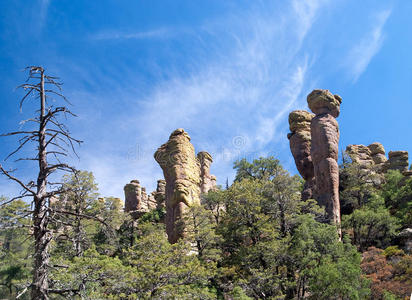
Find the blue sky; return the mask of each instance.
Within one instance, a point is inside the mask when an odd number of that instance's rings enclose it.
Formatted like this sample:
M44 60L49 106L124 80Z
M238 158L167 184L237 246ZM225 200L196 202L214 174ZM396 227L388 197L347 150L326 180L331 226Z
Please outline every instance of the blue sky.
M305 0L285 1L248 1L112 0L91 1L59 0L2 1L0 14L0 86L1 102L0 127L3 132L19 128L19 122L30 113L30 105L20 113L17 105L22 93L14 88L26 78L21 70L27 65L41 65L64 81L64 93L73 104L72 109L79 117L68 121L73 135L85 141L78 151L80 158L72 157L71 161L77 168L93 171L103 196L123 197L123 185L136 177L151 191L162 174L152 155L174 129L182 127L191 135L196 151L208 150L215 159L212 169L220 184L233 178L233 161L241 157L253 158L270 154L276 156L291 173L296 173L286 136L288 132L287 114L293 109L307 109L306 96L313 88L324 88L342 96L343 100L339 121L341 132L341 149L350 144L381 142L387 150L406 150L412 153L411 115L412 107L412 36L412 1ZM28 180L35 177L34 166L5 162L8 168L19 167L17 174ZM0 181L1 193L10 196L18 189L2 177ZM0 152L2 158L16 145L15 139L2 139Z

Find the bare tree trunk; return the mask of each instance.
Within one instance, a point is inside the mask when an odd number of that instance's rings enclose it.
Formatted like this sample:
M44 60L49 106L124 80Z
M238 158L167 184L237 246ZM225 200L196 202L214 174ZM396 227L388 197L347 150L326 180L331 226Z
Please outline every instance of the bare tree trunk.
M40 110L36 112L36 116L22 122L23 124L27 122L38 124L38 129L28 131L22 130L7 133L0 136L21 136L17 149L10 153L5 160L19 152L23 147L33 142L36 146L35 155L31 157L21 157L15 161L37 161L39 169L36 183L32 181L25 183L12 175L12 171L7 171L0 163L0 173L21 186L22 190L20 195L10 200L22 199L26 197L33 197L34 206L32 215L34 242L34 260L33 281L31 287L31 299L39 300L48 299L49 283L49 246L54 234L48 227L51 220L49 198L64 193L64 190L58 190L48 191L48 185L52 186L58 183L48 183L48 176L56 171L75 172L74 168L60 161L59 157L66 157L70 148L75 153L73 143L81 144L79 140L73 138L63 123L56 118L60 114L75 116L64 106L55 107L47 104L47 94L52 94L61 98L68 102L66 98L61 94L61 83L57 81L58 77L46 76L44 69L38 66L31 66L26 68L30 72L27 81L18 87L25 90L26 94L20 101L20 109L28 96L37 96L40 101ZM47 155L52 155L51 162L47 160ZM35 84L30 80L36 80ZM53 87L59 89L54 91ZM47 151L49 145L51 150Z
M40 121L39 136L39 155L38 159L39 165L39 172L37 180L37 192L34 198L35 209L33 215L35 245L34 262L34 268L31 298L34 299L48 299L48 276L49 254L49 244L52 238L52 234L47 228L49 220L47 202L47 169L46 136L45 108L46 104L44 85L44 70L42 69L40 74L41 78L40 96L41 98Z

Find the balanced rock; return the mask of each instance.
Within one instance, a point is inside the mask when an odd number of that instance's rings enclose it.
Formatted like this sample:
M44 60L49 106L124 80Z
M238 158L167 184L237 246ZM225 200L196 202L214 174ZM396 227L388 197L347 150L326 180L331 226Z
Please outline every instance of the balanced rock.
M387 168L390 170L399 170L400 172L404 172L408 170L409 163L408 160L408 152L406 151L390 151L389 154L389 159L387 162Z
M306 200L313 197L314 179L314 169L311 154L311 134L310 127L314 114L308 112L303 110L297 110L289 113L289 125L291 132L288 136L291 151L295 161L296 166L300 174L305 179L305 185L302 194L302 200Z
M197 156L200 166L200 180L201 178L200 187L201 193L206 193L210 190L215 188L216 186L216 177L210 174L210 167L213 161L212 157L209 153L205 151L202 151L197 154Z
M311 121L311 155L314 167L315 186L314 195L319 205L324 207L327 215L328 221L340 225L339 182L338 152L339 134L339 129L338 124L335 118L339 116L340 106L342 100L340 96L334 95L327 90L314 90L308 95L307 100L309 107L316 115Z
M193 204L200 204L200 167L196 157L194 148L190 141L189 135L182 129L177 129L170 135L169 140L156 151L154 157L161 167L163 171L166 182L165 195L166 193L166 229L169 242L174 243L180 238L184 236L185 227L182 218L186 209Z

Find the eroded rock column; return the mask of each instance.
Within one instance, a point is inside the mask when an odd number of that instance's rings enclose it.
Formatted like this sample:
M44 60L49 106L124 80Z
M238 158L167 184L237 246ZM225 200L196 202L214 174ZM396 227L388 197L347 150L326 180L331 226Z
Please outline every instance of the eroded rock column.
M204 151L197 153L197 157L200 164L200 180L201 178L200 187L201 193L208 193L208 191L215 188L216 186L216 177L210 174L210 167L213 161L212 157L208 152Z
M338 154L339 132L338 124L335 118L338 117L340 111L341 97L337 95L334 95L327 90L314 90L308 95L307 99L309 107L315 115L311 122L311 155L314 167L314 172L316 187L314 191L314 195L320 206L325 207L328 221L340 225L339 181Z
M390 170L399 170L400 172L404 172L408 171L409 162L408 161L408 152L406 151L390 151L388 157L389 155L389 159L387 162L387 168Z
M311 121L314 116L315 115L303 110L299 110L289 113L289 125L291 133L288 134L288 137L292 154L294 158L297 169L305 181L304 189L302 193L302 199L304 201L313 197L313 191L315 182L314 177L314 169L311 154L311 133L310 129Z
M166 207L165 200L165 192L166 184L165 180L158 180L157 183L156 191L154 193L154 200L155 198L157 208L161 208Z
M132 180L132 181L124 186L125 200L125 206L124 211L127 212L135 211L141 209L142 199L141 189L140 184L138 180Z
M162 168L166 182L166 229L169 242L174 243L180 238L184 236L184 232L185 224L181 221L186 208L194 204L200 204L200 167L193 146L190 142L190 136L182 129L177 129L170 135L169 140L158 149L154 155L155 159Z

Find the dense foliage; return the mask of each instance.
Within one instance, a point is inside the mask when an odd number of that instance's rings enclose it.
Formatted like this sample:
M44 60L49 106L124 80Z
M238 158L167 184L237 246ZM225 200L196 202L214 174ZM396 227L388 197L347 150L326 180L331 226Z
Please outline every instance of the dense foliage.
M189 208L183 221L188 224L185 238L173 245L168 243L163 222L164 209L153 210L137 220L124 213L120 199L100 196L92 173L84 171L63 178L66 192L57 199L51 199L53 210L67 212L53 219L52 229L55 235L51 249L50 296L55 299L401 299L411 292L412 258L394 245L399 231L412 225L412 178L407 179L398 172L389 172L384 176L378 176L374 170L361 170L356 164L348 163L341 166L342 178L346 179L341 191L341 200L344 207L343 226L344 240L340 241L335 226L318 222L324 213L314 200L301 201L302 180L297 176L290 176L275 158L267 157L249 162L243 159L235 163L236 179L227 189L216 189L202 196L202 205ZM0 207L0 298L28 299L32 264L32 239L30 230L29 205L22 201L6 202L2 199L5 204Z

